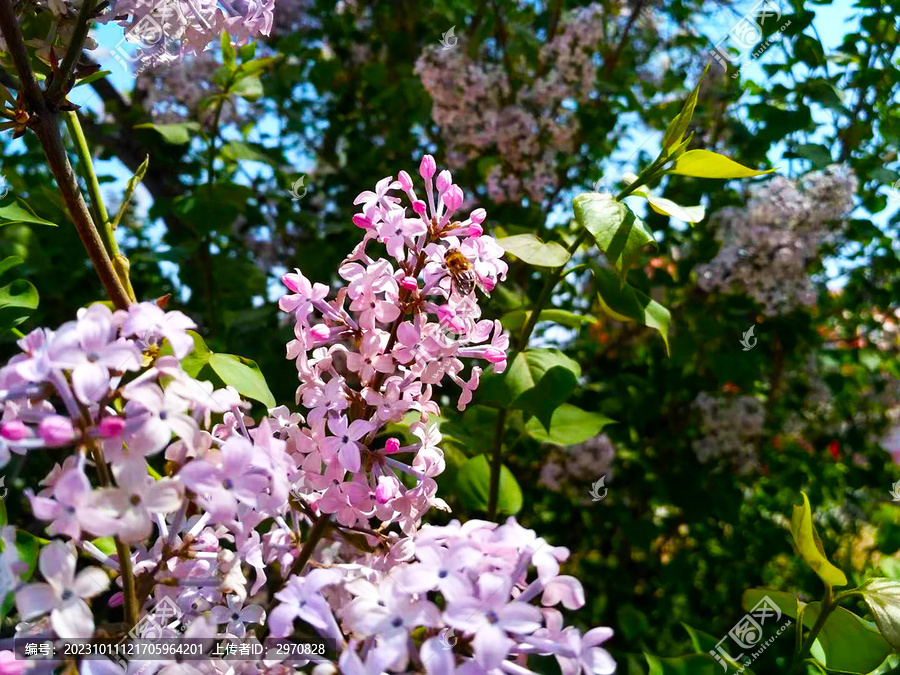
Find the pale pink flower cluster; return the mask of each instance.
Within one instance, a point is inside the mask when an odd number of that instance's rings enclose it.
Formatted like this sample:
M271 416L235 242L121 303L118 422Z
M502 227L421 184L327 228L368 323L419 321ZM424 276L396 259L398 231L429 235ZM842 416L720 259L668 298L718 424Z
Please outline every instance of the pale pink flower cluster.
M125 43L131 43L131 51L137 51L134 61L139 62L142 68L150 64L171 63L188 54L201 54L226 31L235 44L245 44L260 36L269 36L273 25L274 0L117 0L105 14L100 17L101 21L118 23L126 33L116 49L119 54L128 53L124 49Z
M712 396L705 392L701 392L694 401L694 406L701 415L700 436L693 441L693 449L700 463L724 460L731 463L738 471L749 471L759 466L759 443L762 437L765 418L765 409L762 402L751 396L721 397Z
M761 305L766 315L779 315L816 302L816 289L810 277L809 268L818 257L822 245L833 239L841 228L840 220L852 210L857 181L851 170L841 165L833 165L822 171L814 172L797 181L777 176L753 192L746 208L725 208L713 215L710 222L716 230L715 236L723 245L711 263L697 267L700 287L706 290L720 289L728 292L734 287L746 293Z
M425 184L422 199L406 171L358 195L355 221L365 236L338 270L345 283L335 294L295 272L283 277L289 292L279 306L293 316L295 337L286 348L299 373L298 401L305 413L276 406L256 425L237 391L197 380L186 372L195 341L190 318L146 302L115 313L99 303L79 311L77 319L53 331L39 328L18 341L22 352L0 370L0 465L40 450L60 459L35 491L24 492L51 540L40 552L40 578L23 585L11 528L3 528L0 572L3 590L15 590L21 635L51 633L63 638L90 637L117 608L135 598L142 616L132 635L154 637L268 636L294 638L314 630L331 648L316 666L316 673L453 672L529 673L527 658L553 655L564 673L612 673L616 665L601 645L612 630L564 628L558 605L571 610L584 605L582 584L559 571L570 552L553 546L510 519L503 526L477 520L440 527L421 526L430 507L446 508L434 478L445 469L434 389L445 383L458 386L457 406L464 409L478 385L483 361L499 372L505 368L508 339L496 321L481 320L477 294L494 288L507 272L499 245L481 231L486 212L459 213L465 196L447 171L437 173L433 158L425 156L418 171ZM239 662L240 673L286 673L306 660ZM129 663L127 673L182 673L186 667L170 660ZM89 675L127 672L111 661L84 661L78 670ZM212 658L189 667L188 672L227 673L236 663ZM471 277L450 276L445 259L450 250L471 266ZM386 431L391 424L409 424L406 444ZM116 537L116 555L102 552L96 537ZM461 294L458 285L469 280L481 289ZM79 554L101 564L78 569ZM135 581L136 593L122 576L128 568Z
M609 477L616 454L615 448L606 434L600 434L581 443L569 446L556 448L551 451L541 468L540 483L551 490L564 493L579 501L591 502L590 487L603 476Z
M539 202L558 186L558 155L572 153L578 131L577 104L587 101L594 93L597 66L595 56L603 36L602 6L595 3L574 12L561 23L555 36L541 47L537 68L532 69L519 62L514 62L515 77L525 83L513 93L509 80L510 75L501 63L491 60L486 51L475 59L470 59L463 45L449 51L436 47L426 50L417 61L416 70L433 101L432 115L448 148L448 160L453 167L461 167L472 159L493 155L497 161L488 174L488 194L495 203L518 201L524 197Z

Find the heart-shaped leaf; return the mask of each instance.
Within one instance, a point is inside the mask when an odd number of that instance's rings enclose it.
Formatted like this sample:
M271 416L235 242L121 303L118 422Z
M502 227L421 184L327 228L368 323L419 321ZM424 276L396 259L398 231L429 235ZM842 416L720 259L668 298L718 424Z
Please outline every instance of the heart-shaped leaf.
M488 505L490 478L490 464L487 457L482 454L468 460L462 467L457 475L456 486L460 497L467 507L486 512ZM518 513L522 508L523 500L522 492L510 470L505 465L501 467L497 511L511 515Z
M569 404L563 404L552 412L549 430L545 429L537 418L533 418L526 423L526 433L537 441L565 446L578 444L598 435L606 425L615 421L597 412L589 412Z
M641 256L645 248L657 246L655 239L642 220L635 215L625 204L614 199L610 195L592 192L578 195L574 200L575 217L579 224L590 232L597 246L604 254L623 280L629 269Z
M881 633L894 649L900 651L900 581L882 578L877 578L869 580L862 589L863 597L874 617L875 622Z
M534 266L549 267L559 267L565 264L571 256L564 247L555 242L544 242L532 234L520 234L503 238L497 240L503 249L507 252Z
M210 365L217 375L228 385L232 386L243 395L261 402L268 408L274 407L276 402L257 364L252 360L233 355L213 353L209 358Z

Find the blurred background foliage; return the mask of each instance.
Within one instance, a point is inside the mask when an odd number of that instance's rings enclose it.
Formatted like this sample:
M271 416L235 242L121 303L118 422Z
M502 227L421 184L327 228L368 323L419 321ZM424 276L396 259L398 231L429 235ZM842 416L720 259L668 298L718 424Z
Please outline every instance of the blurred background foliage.
M583 375L567 403L599 416L554 429L567 446L513 412L501 441L522 496L511 505L524 525L573 552L566 569L584 582L588 602L575 621L616 628L614 650L623 672L645 672L630 655L646 650L667 656L691 651L682 622L722 637L742 614L741 593L761 585L817 597L819 581L792 553L788 524L791 505L807 490L826 552L856 583L875 568L897 577L900 517L889 490L900 475L888 450L900 451L891 427L898 422L898 190L898 1L860 0L853 5L794 1L781 3L783 34L736 79L714 64L700 88L691 147L715 150L754 168L773 167L792 180L839 162L858 180L852 211L803 268L813 288L812 303L773 313L738 287L703 287L699 272L721 252L715 214L730 206L739 227L753 186L771 178L727 182L671 176L653 192L682 204L704 204L708 216L693 227L649 210L646 219L660 245L627 278L671 311L669 356L657 332L636 323L621 323L601 311L590 274L569 274L552 301L560 322L541 322L531 344L558 347L579 364ZM171 305L195 317L210 348L255 359L279 400L293 401L294 371L283 359L291 331L274 304L282 272L297 267L314 281L333 281L336 266L359 240L353 198L381 178L415 166L426 151L452 169L470 204L488 209L487 231L497 234L533 233L567 245L572 196L595 187L614 191L655 157L663 131L710 58L710 51L752 4L674 0L520 2L515 0L348 1L279 0L272 38L236 56L254 70L239 81L219 66L230 58L217 49L182 65L145 72L124 87L120 72L87 85L95 96L80 112L113 210L126 177L149 155L149 169L118 233L139 299L172 294ZM2 205L19 198L56 227L13 223L0 228L0 254L24 259L13 275L33 283L41 303L19 329L58 325L102 293L32 137L13 142L5 135L1 171L11 190ZM444 405L448 470L441 480L442 495L459 514L474 514L458 481L461 462L493 447L497 411L478 395L463 415ZM542 287L540 270L511 259L509 280L492 298L486 313L516 327ZM541 91L563 65L549 45L566 32L588 43L590 76L572 91ZM754 665L755 672L775 672L793 645L782 639ZM473 123L494 125L505 141L472 146ZM7 500L7 509L23 508L21 475ZM119 67L102 46L93 57L111 71ZM604 475L608 494L593 502L589 490ZM779 287L778 266L763 264L759 273ZM743 350L739 341L755 325L756 348ZM511 130L505 120L524 114L529 122Z

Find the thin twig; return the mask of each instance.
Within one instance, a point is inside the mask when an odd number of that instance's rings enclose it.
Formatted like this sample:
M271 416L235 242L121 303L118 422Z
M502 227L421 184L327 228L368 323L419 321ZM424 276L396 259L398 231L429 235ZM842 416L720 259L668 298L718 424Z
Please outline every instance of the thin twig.
M73 222L110 299L117 308L126 308L130 303L130 299L115 270L87 208L61 141L58 115L49 109L32 71L30 59L11 0L0 0L0 28L22 85L29 111L35 119L30 123L39 140Z
M76 111L69 111L65 113L67 126L74 142L80 165L87 187L96 220L100 226L100 234L111 257L114 268L131 301L136 301L136 297L131 284L128 273L129 269L127 261L121 254L114 234L112 225L100 191L99 181L93 165L91 154Z

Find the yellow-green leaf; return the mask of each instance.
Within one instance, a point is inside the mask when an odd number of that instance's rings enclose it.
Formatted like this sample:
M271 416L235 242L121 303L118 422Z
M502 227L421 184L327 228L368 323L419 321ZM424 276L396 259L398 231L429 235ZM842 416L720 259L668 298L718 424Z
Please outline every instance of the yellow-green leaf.
M527 233L503 238L497 240L501 247L507 252L534 266L553 267L559 267L565 264L571 256L564 247L555 242L544 242L533 234Z
M668 149L681 143L685 132L692 119L693 114L698 98L700 84L702 80L709 68L709 64L706 65L693 90L691 91L678 115L670 122L666 129L662 143L662 152L665 153Z
M808 498L805 492L801 492L803 503L799 505L794 505L791 526L791 532L797 551L804 560L816 573L826 585L836 587L846 586L848 581L844 573L830 562L827 558L820 540L813 524L811 510Z
M647 200L653 210L659 214L672 216L687 223L696 223L701 221L705 216L705 209L702 205L692 206L682 206L668 199L648 195Z
M676 159L674 166L666 173L703 178L718 178L723 179L752 177L772 173L776 169L762 170L755 170L744 166L720 154L706 150L699 149L686 152Z

